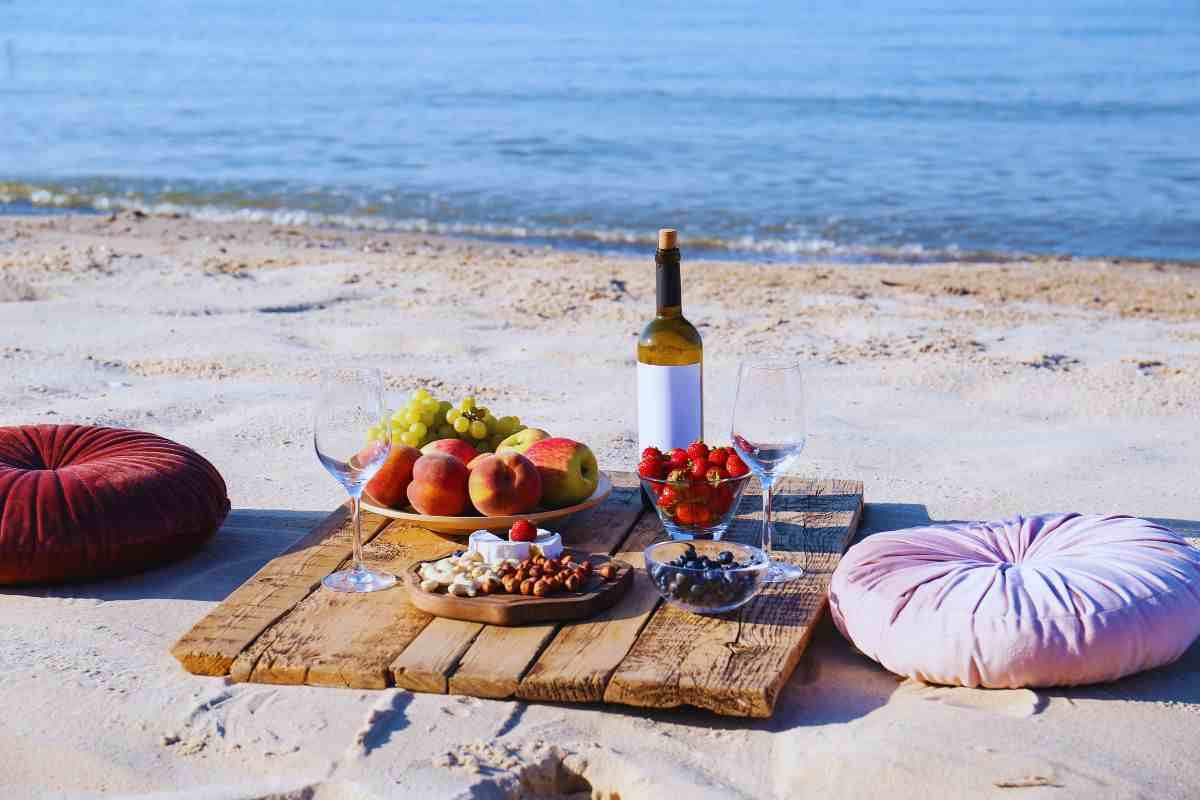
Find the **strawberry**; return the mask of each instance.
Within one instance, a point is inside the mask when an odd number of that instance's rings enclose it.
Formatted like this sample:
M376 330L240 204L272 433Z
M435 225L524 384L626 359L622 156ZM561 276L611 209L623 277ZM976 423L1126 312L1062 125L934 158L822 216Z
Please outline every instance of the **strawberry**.
M669 469L682 469L686 468L688 457L687 452L681 448L673 448L668 455L668 459Z
M739 478L749 473L749 469L736 452L729 454L725 467L728 474L731 478Z
M527 542L534 541L537 536L537 530L535 526L527 520L522 519L515 522L510 529L509 534L509 540L515 542Z
M662 461L665 457L661 451L656 447L646 447L641 454L641 460L645 461L649 458L652 458L657 461Z
M666 472L666 463L652 456L643 457L638 466L638 473L642 478L662 479Z
M721 516L728 512L732 504L734 492L733 487L727 484L716 487L712 501L712 507L713 511L717 516Z
M726 462L730 454L729 449L724 447L719 447L710 451L709 455L707 460L710 466L721 467L725 467Z
M675 505L679 499L678 494L674 488L670 486L664 486L658 496L658 505L664 509L668 509Z
M706 444L701 440L696 440L689 445L686 451L689 457L693 462L702 463L706 463L710 452Z
M705 481L708 466L705 460L695 460L689 459L687 469L692 480L697 481Z

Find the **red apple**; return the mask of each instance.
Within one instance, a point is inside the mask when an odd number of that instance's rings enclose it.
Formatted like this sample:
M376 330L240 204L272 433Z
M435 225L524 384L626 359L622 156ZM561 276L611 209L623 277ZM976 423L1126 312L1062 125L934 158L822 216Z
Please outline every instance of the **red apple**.
M380 505L396 508L402 507L406 502L407 490L413 476L413 466L421 456L420 450L404 445L393 445L385 462L366 485L365 490Z
M486 516L509 516L530 512L537 504L542 494L542 481L537 467L527 458L519 453L509 451L483 458L470 473L468 488L470 498L476 509Z
M469 443L459 439L448 438L432 441L420 449L423 454L427 454L439 452L448 454L457 458L465 464L469 464L477 455L476 449Z
M461 514L466 507L469 499L467 485L469 472L461 460L445 453L435 452L420 456L413 466L413 478L407 489L407 498L417 512L425 515L453 516Z
M586 445L566 438L556 437L533 442L523 453L537 468L542 480L542 493L541 504L549 508L560 508L580 503L592 494L599 482L599 471L595 456Z

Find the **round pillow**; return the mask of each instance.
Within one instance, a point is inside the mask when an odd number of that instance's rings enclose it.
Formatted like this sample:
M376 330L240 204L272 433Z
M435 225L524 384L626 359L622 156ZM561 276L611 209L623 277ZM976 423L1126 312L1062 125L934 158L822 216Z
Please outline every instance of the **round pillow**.
M193 450L154 434L122 429L68 425L0 427L0 584L23 584L81 580L135 572L194 553L215 533L230 509L224 482L214 467Z
M995 688L1066 686L1108 681L1175 661L1200 634L1200 552L1165 527L1131 517L1066 515L1019 517L1001 522L936 525L873 535L851 548L835 570L830 587L831 613L838 628L861 651L894 673L930 683Z

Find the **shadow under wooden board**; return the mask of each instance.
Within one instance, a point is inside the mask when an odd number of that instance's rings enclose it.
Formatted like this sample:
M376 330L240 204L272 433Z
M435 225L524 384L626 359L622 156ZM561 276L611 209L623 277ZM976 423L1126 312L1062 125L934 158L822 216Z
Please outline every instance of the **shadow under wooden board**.
M610 703L661 708L689 705L732 716L769 717L780 691L795 668L824 609L831 574L856 531L864 507L861 481L782 479L776 490L777 557L803 565L807 574L797 582L769 587L739 612L713 617L682 612L662 602L643 570L642 549L666 536L655 512L643 508L635 475L613 472L614 492L603 505L569 518L558 528L568 548L620 558L636 567L632 585L616 605L587 620L504 627L431 616L411 606L403 588L363 595L340 594L321 589L320 579L349 561L351 548L347 510L341 508L244 583L180 639L171 651L190 673L230 676L236 681L364 688L402 687L416 691L555 702ZM415 562L438 558L461 548L461 541L395 520L364 514L365 558L371 566L401 574ZM762 499L754 483L747 490L727 539L758 543Z

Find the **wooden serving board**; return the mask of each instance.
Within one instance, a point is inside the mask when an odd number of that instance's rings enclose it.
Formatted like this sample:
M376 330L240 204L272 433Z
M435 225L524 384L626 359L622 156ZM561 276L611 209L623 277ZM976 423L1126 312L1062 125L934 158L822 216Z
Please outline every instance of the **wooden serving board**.
M566 550L578 561L589 560L595 569L611 562L618 571L613 581L607 582L593 571L585 591L576 593L560 593L546 598L508 594L495 594L461 597L442 592L433 593L421 590L419 570L424 561L411 565L405 575L410 604L436 617L503 626L514 626L588 618L614 605L631 585L634 571L630 563L605 556L573 550Z
M321 589L320 580L350 559L349 519L344 506L254 575L183 636L171 651L187 670L202 675L229 675L234 681L367 688L400 687L416 691L557 702L611 703L660 708L691 705L729 716L770 717L781 690L795 668L826 605L830 576L856 531L863 506L861 481L784 479L777 487L774 508L779 541L797 549L772 555L804 565L807 574L797 582L771 586L739 611L715 617L690 614L663 603L643 569L642 549L665 536L655 511L643 508L636 475L611 474L615 488L604 504L569 517L559 529L566 546L593 556L612 556L633 566L629 586L612 607L576 622L546 622L510 627L433 616L410 604L408 592L400 588L364 595L340 594ZM406 522L367 513L364 518L365 556L370 565L403 575L416 562L440 558L462 548L459 541ZM747 489L727 538L757 544L762 500L755 482Z

